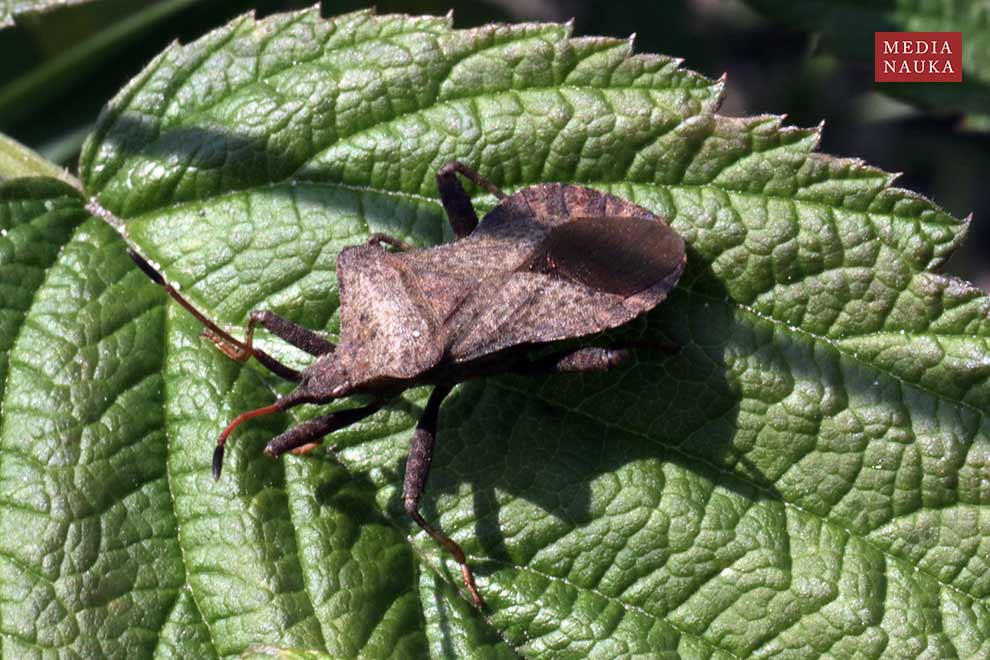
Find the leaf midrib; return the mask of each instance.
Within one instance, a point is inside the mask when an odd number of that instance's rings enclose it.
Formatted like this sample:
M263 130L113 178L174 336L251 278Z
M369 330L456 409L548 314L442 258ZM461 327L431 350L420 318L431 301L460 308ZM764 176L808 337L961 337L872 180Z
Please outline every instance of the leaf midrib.
M714 650L724 652L734 658L741 660L740 656L716 642L710 640L700 634L688 631L666 619L650 613L645 610L630 603L626 603L617 598L608 596L594 589L584 589L595 594L610 602L614 602L627 610L633 610L637 611L653 620L668 626L680 635L690 636ZM404 528L399 525L391 516L383 515L382 518L405 538L415 556L419 559L416 564L421 571L425 567L440 579L450 584L445 576L440 573L425 557ZM303 591L306 595L313 615L316 618L324 640L324 649L326 649L327 632L324 628L323 623L316 615L316 602L309 583L303 570L302 580ZM528 566L518 565L511 565L518 569L531 572L535 574L542 575L548 579L560 581L575 588L581 589L563 578L558 578L543 574ZM501 632L492 624L487 616L481 616L487 628L511 648L516 648L505 640ZM302 570L302 547L299 543L299 527L293 519L293 531L296 541L296 548ZM422 601L416 591L416 600L419 616L425 620ZM365 217L362 213L361 218L364 225L364 232L368 234L372 233L372 229L367 223ZM349 477L353 478L353 474L349 466L342 462L341 464ZM283 473L287 478L284 460L280 465ZM171 472L169 472L169 491L172 495L171 480ZM483 563L489 558L476 558ZM289 505L289 514L292 519L292 507ZM432 203L436 204L435 200L424 198ZM361 644L366 645L368 640L364 639ZM177 527L181 529L181 525L177 522ZM452 585L459 592L456 585Z
M621 180L586 180L557 180L553 183L602 188L625 186L631 188L689 190L712 190L731 196L760 200L780 201L809 208L889 218L898 221L908 221L936 227L963 228L965 224L932 204L931 213L916 215L866 209L854 209L781 193L760 193L728 187L713 181L695 184L679 182L673 183L661 183ZM441 209L438 199L423 194L357 184L297 177L298 172L277 181L269 181L242 188L225 190L198 198L146 209L131 217L122 220L93 197L86 206L89 213L102 217L115 226L125 226L130 223L141 222L144 217L195 207L202 207L205 203L262 190L295 184L329 187L352 191L427 202ZM880 187L877 192L903 195L910 199L920 198L915 192L895 187ZM502 189L510 193L529 186L547 182L541 181L521 181ZM783 143L766 150L752 153L747 156L766 156L776 150L790 148L792 143ZM807 130L796 127L782 127L781 132L799 132ZM856 178L846 177L837 181L869 180L870 175ZM491 199L490 195L477 195L473 199ZM939 248L943 244L934 244L933 248ZM936 257L940 263L945 258Z
M730 305L728 301L712 296L705 296L702 292L692 291L692 295L707 299L724 306L731 310L734 306L739 316L749 319L746 323L755 324L762 320L773 325L774 331L791 336L793 338L783 340L785 345L792 341L796 341L794 337L809 337L817 344L823 344L834 350L839 360L843 358L853 360L865 366L866 370L890 376L907 390L912 386L918 391L926 393L937 400L945 400L975 412L979 416L980 426L984 425L985 415L983 408L970 404L934 390L921 384L906 380L869 361L860 359L854 353L842 349L835 341L806 330L792 327L783 321L772 316L768 316L743 303L733 301ZM711 184L682 185L672 184L652 184L628 183L624 181L619 180L601 184L590 183L586 181L574 182L579 185L636 186L643 186L651 190L699 189L725 192L728 196L741 196L745 199L755 199L763 201L771 199L782 199L797 207L804 205L813 208L817 207L833 210L839 209L846 211L845 207L833 205L821 202L813 202L781 194L775 195L765 195L760 193L733 191L725 187ZM969 601L985 605L985 599L979 599L973 596L949 583L943 582L926 570L922 570L908 560L893 553L879 548L865 538L844 527L840 521L833 520L827 515L815 514L777 494L780 500L785 505L810 516L819 518L824 524L843 531L851 538L857 539L867 546L875 549L895 563L902 563L914 568L944 587L958 594ZM191 201L170 205L162 205L156 208L152 208L137 215L131 220L138 221L148 214L161 212L167 209L182 208L186 205L196 204L200 206L209 201L229 195L242 194L249 194L254 190L274 186L286 186L287 180L269 182L260 185L248 186L239 190L226 190L213 195L201 197ZM943 213L939 212L922 217L918 215L908 215L900 216L895 213L883 213L873 212L867 209L848 211L856 213L861 213L869 217L886 217L896 221L905 218L920 225L929 224L935 226L956 226L956 222L951 222L952 218ZM307 159L302 166L304 168L309 163L336 145L360 135L363 131L378 130L386 130L395 121L408 114L417 114L429 111L441 105L435 100L432 105L428 105L424 107L394 116L387 120L356 131L350 135L339 139ZM347 189L375 194L396 196L394 197L416 200L420 202L427 201L439 208L438 200L422 195L358 186L351 186L343 184L325 184L314 180L313 185L324 185L337 186L342 189ZM712 464L698 456L691 455L679 447L670 447L663 445L666 450L672 450L683 455L693 462L700 462L708 465L717 472L728 475L729 479L736 479L743 483L755 478L748 475L738 474L725 467ZM770 149L759 151L753 150L744 156L758 158L771 153L778 149L793 148L793 144L777 144ZM649 439L655 443L660 443L657 439L651 438L646 434L627 429L617 424L610 424L620 430ZM308 584L304 578L303 583L305 592L310 602L311 610L315 613L315 604ZM932 250L944 250L946 245L951 246L955 241L950 240L939 244L931 242ZM773 494L773 490L754 481L750 485L763 492ZM175 509L174 494L172 490L171 469L167 473L169 480L169 494L173 501L173 514ZM891 191L899 191L883 185L879 185L877 194L885 194ZM503 94L517 94L521 91L530 91L534 88L526 88L522 90L507 89ZM597 92L617 90L619 87L593 87ZM834 180L841 183L852 182L855 178L847 176ZM114 171L113 175L108 180L113 180L126 165L127 160L123 160L124 165ZM216 646L213 640L213 625L206 625L215 650ZM597 424L605 423L592 414L585 415ZM389 38L376 34L371 34L367 38L387 40ZM425 564L435 571L433 566L424 560L417 563L420 568ZM569 87L565 85L549 88L556 92ZM528 396L533 396L533 392L529 389L519 389ZM553 407L557 402L547 400L543 397L538 397ZM298 545L299 528L293 525L293 531L296 536ZM704 643L712 645L705 637L696 637ZM732 652L714 645L713 647L735 656ZM879 333L866 333L857 337L868 337ZM438 84L438 90L448 78L444 77ZM166 460L166 466L170 463L172 455L171 451ZM670 623L654 615L650 615L653 619ZM619 600L617 602L627 609L631 607ZM679 123L674 123L675 128L683 125L684 119ZM475 55L482 50L469 52L468 56ZM463 98L479 98L484 95L476 95ZM573 89L582 89L582 86L569 86ZM519 566L518 570L530 570L526 567ZM193 601L198 611L199 606L194 597ZM168 433L168 418L166 417L166 433ZM459 99L446 99L445 102L452 102ZM912 266L911 271L916 272L926 272L917 270ZM182 559L184 568L187 566L183 555ZM163 340L168 348L167 335ZM826 179L823 183L830 183L833 179ZM691 157L696 158L698 152L694 152ZM188 585L188 569L186 575L186 585ZM180 552L185 553L180 542ZM704 108L704 101L697 101ZM396 523L386 516L392 525ZM937 338L943 335L929 335ZM725 166L718 171L724 172ZM493 561L485 557L484 561ZM687 115L688 119L695 115ZM415 552L415 544L411 544ZM322 622L318 620L322 630ZM186 175L183 173L178 180ZM304 570L303 578L307 577ZM883 173L877 173L881 178ZM914 193L904 193L910 196ZM967 442L972 443L972 438ZM290 25L297 23L293 21ZM362 215L362 219L367 219ZM840 174L835 176L844 176Z
M944 588L972 602L986 605L988 601L971 594L914 563L909 559L882 547L849 527L830 517L816 513L778 494L757 481L693 454L686 452L679 447L660 443L647 434L616 423L611 426L631 435L642 438L680 455L689 460L699 462L727 477L749 485L781 503L848 535L892 561L905 565L928 577ZM731 306L753 317L774 325L776 330L789 334L808 337L815 341L829 345L837 353L896 380L904 387L917 389L937 399L943 399L969 409L979 417L979 426L983 426L985 419L984 411L973 405L908 381L874 364L863 360L842 349L832 340L808 331L793 327L782 321L765 315L742 303L734 302ZM534 391L514 388L501 381L491 381L496 385L515 393L538 398L546 404L586 418L600 425L609 425L591 413L567 407ZM614 598L598 593L602 597L618 603L627 609L631 607L671 627L682 634L689 634L715 649L723 651L735 657L739 656L700 635L682 630L668 620ZM433 199L411 193L381 190L368 187L331 184L361 192L368 192L437 203ZM692 290L692 294L718 304L726 304L723 299ZM538 572L526 566L512 564L517 569ZM493 561L486 557L477 559L481 561ZM591 592L599 593L595 589L587 589ZM567 583L564 578L554 578ZM370 228L365 224L366 231L370 232ZM394 521L386 517L394 525Z

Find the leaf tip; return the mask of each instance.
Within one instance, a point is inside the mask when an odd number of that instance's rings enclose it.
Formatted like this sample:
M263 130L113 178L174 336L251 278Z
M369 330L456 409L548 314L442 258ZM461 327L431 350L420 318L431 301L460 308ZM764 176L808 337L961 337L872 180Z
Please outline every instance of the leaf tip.
M822 137L826 124L826 120L823 118L810 132L813 138L812 151L818 151L821 146Z

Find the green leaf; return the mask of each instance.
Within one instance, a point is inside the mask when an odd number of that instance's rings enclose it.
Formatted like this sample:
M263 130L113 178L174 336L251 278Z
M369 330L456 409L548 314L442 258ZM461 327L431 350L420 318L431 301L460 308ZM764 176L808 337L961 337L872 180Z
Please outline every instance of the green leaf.
M27 313L48 269L53 265L62 247L69 239L73 230L86 216L77 192L62 183L47 179L39 178L0 183L0 282L0 396L4 394L10 350L21 330Z
M292 648L285 648L262 645L258 645L250 648L241 655L242 660L263 660L274 658L281 660L330 660L332 657L321 651L316 650Z
M920 0L890 0L886 2L875 2L871 0L844 0L840 2L822 2L818 0L746 0L749 4L772 19L806 30L825 34L833 47L841 54L871 67L874 59L874 32L889 31L928 32L950 31L962 33L963 82L939 84L925 83L894 83L876 84L875 89L911 101L937 113L959 111L983 114L990 105L990 13L984 0L942 0L931 2Z
M197 304L237 331L252 308L265 307L331 334L337 329L335 259L341 248L382 230L422 246L450 238L432 176L450 159L465 160L511 191L539 181L572 181L619 194L668 217L690 244L688 269L669 301L619 334L677 343L677 354L642 353L630 369L595 376L501 377L464 384L446 402L423 512L464 547L490 609L480 614L466 601L455 562L405 517L399 496L409 438L428 391L413 389L383 411L331 437L336 450L269 462L260 452L266 440L301 418L262 417L237 430L220 483L210 477L211 443L234 414L268 403L286 387L255 366L233 363L200 338L197 321L161 296L123 255L123 241L93 218L80 225L35 292L13 344L0 439L0 636L6 656L41 647L82 654L218 656L275 649L306 656L565 657L680 654L688 657L799 656L982 656L990 652L986 556L990 472L987 297L937 271L965 234L966 225L862 162L817 154L818 131L783 127L777 117L726 118L715 114L722 85L681 69L672 58L632 54L629 41L571 37L567 25L524 25L452 30L447 19L352 14L326 21L310 10L261 20L245 17L193 43L168 49L110 103L84 150L80 169L91 212L109 220ZM305 359L266 335L264 348L300 365Z

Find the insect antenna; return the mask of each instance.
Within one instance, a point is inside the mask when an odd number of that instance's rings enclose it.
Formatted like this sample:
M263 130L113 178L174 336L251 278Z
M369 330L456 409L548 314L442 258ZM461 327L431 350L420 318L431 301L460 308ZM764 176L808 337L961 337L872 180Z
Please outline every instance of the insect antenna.
M233 419L223 431L218 438L216 448L214 452L212 464L212 473L215 480L219 480L222 471L222 467L225 451L225 444L229 436L240 424L253 418L282 411L285 407L281 399L270 405L242 413Z
M236 416L221 433L217 439L217 445L214 451L212 466L212 473L215 480L219 480L222 470L226 442L235 429L243 423L254 418L283 411L301 404L315 402L309 394L301 387L284 397L280 398L272 404L244 412Z
M164 278L145 258L129 248L128 253L131 258L150 279L161 286L171 298L192 314L199 321L204 325L211 334L235 347L239 350L249 353L253 352L251 348L222 329L213 321L195 307L170 284Z
M251 341L252 323L248 325L248 341L238 340L220 327L212 320L200 311L165 280L161 273L139 254L132 250L128 250L129 256L152 281L163 287L167 294L195 317L204 327L203 336L211 341L225 354L236 361L243 362L252 356L260 363L275 374L288 380L300 381L301 373L283 364L262 350L254 347Z

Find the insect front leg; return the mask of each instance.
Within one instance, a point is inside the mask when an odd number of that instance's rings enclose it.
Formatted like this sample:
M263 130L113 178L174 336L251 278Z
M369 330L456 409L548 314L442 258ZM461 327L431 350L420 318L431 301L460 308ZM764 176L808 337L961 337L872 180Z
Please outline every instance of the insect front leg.
M469 196L455 175L459 173L472 181L485 190L501 200L506 198L505 194L487 179L471 168L458 161L453 161L441 167L437 174L437 181L440 198L456 238L462 238L472 233L478 224L478 217L471 200Z
M429 474L435 443L439 406L451 390L451 386L439 385L433 390L416 428L410 453L407 460L403 491L403 502L406 513L425 531L448 551L460 565L463 580L475 606L480 609L484 607L484 603L479 594L463 551L457 543L425 521L419 511L419 503L424 491Z
M291 452L298 454L305 453L316 447L326 435L351 425L369 416L379 410L384 402L377 401L364 407L337 412L316 418L298 425L273 438L265 447L264 453L271 458L276 458L284 453Z
M317 357L334 351L336 346L316 332L295 323L268 310L253 310L250 315L246 333L246 344L251 345L255 325L259 323L266 329L285 341L309 354Z
M285 341L312 355L317 356L335 351L335 345L316 333L268 310L253 310L250 315L245 335L245 340L234 345L228 344L227 339L216 335L210 327L204 329L203 335L216 344L218 348L232 359L243 362L253 356L265 367L284 378L296 381L301 380L301 373L279 362L263 351L253 346L253 337L255 326L259 323L268 330Z

